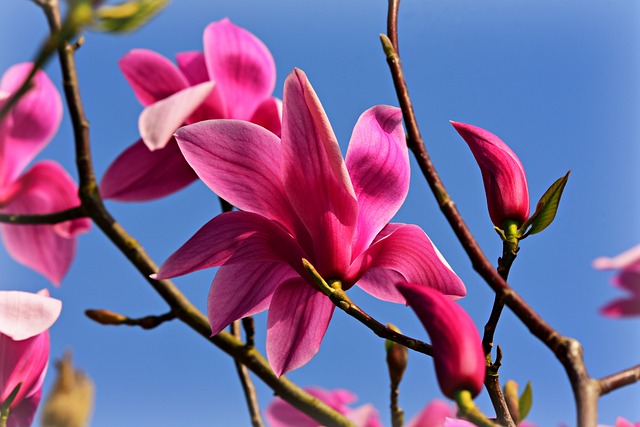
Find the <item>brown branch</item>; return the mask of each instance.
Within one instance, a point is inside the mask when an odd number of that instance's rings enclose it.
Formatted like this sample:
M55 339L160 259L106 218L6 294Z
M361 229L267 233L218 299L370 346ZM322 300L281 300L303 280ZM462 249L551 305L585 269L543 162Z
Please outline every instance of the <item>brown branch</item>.
M254 427L263 427L264 425L260 412L260 408L258 402L255 388L250 377L246 366L234 359L234 361L236 368L243 390L251 420L251 425ZM232 335L241 340L241 320L237 320L232 323L230 327Z
M0 213L0 223L4 223L20 225L58 224L58 223L88 216L85 210L82 206L75 207L62 211L46 214L10 214Z
M572 387L576 404L578 427L595 427L597 423L598 382L589 376L585 367L581 345L577 340L560 335L531 308L507 283L494 268L479 246L446 190L426 150L413 109L400 60L388 36L380 35L391 73L407 130L409 147L413 153L442 211L471 261L473 268L487 283L529 330L535 336L551 349L566 371Z
M600 392L600 396L607 394L615 390L635 383L640 381L640 364L611 375L599 379L598 382Z
M74 47L66 41L57 49L62 71L64 91L72 122L75 142L76 161L79 177L79 196L86 213L112 242L127 258L161 297L165 300L181 321L228 354L248 367L283 399L326 426L353 426L352 422L316 398L308 394L284 377L277 377L263 356L254 348L249 348L232 335L224 331L212 336L208 319L168 280L153 280L148 276L158 271L156 265L137 242L118 224L105 208L100 197L91 158L89 127L81 100L74 55ZM62 26L58 0L48 0L41 5L53 34L57 33Z
M112 325L116 326L120 325L135 326L145 329L153 329L168 321L178 318L176 314L173 310L161 315L150 315L140 318L131 318L108 310L100 309L89 309L85 311L85 315L97 323L104 325Z

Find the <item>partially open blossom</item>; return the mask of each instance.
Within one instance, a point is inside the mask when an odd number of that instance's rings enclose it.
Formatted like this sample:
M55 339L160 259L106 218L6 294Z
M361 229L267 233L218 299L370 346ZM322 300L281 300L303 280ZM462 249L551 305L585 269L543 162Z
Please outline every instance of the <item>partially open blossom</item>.
M615 269L619 270L618 274L612 278L613 285L629 293L627 297L617 299L602 307L601 312L605 316L617 318L619 317L640 316L640 244L613 258L602 257L594 260L593 264L594 268L604 270Z
M36 294L17 291L0 291L0 406L9 397L17 386L21 384L19 391L12 402L8 419L8 427L30 427L42 394L42 386L48 365L49 351L49 335L48 330L58 317L61 309L61 301L49 297L49 292L45 289Z
M352 409L349 405L354 403L358 399L353 393L347 390L338 389L329 391L318 387L309 387L304 390L350 420L358 427L382 427L378 411L372 405L368 404L363 405ZM267 407L265 411L265 416L268 422L271 427L317 427L318 423L310 417L277 396Z
M267 354L272 367L278 376L303 365L317 353L335 308L332 302L323 294L303 267L302 258L307 259L327 282L340 281L342 289L347 290L356 284L376 298L399 303L406 302L394 285L399 281L411 281L457 297L465 294L464 285L447 264L424 232L414 225L388 223L406 198L409 182L409 163L400 109L388 106L373 107L361 115L354 129L345 162L324 110L305 74L296 68L287 78L284 85L282 139L261 127L244 121L220 120L206 121L179 129L176 138L186 159L199 176L214 192L241 210L218 215L204 226L161 266L157 278L166 278L220 265L209 294L208 312L213 334L217 333L235 320L269 309L267 336Z
M497 136L481 128L472 125L451 121L453 126L468 144L481 170L484 184L490 218L496 227L503 228L506 220L515 221L519 227L529 218L529 195L525 171L520 161L513 151Z
M33 80L32 87L12 108L0 124L0 212L14 214L45 214L80 206L76 185L68 174L58 163L51 161L40 161L22 175L25 168L53 137L59 126L62 114L62 104L58 91L44 72L38 70ZM15 260L42 274L55 284L59 284L66 273L75 255L76 245L75 236L90 229L89 219L82 218L53 225L1 225L3 241L8 252ZM21 63L13 66L4 74L0 83L0 108L22 84L33 67L32 63Z
M474 323L467 313L457 304L448 297L434 289L409 283L398 285L399 290L416 313L429 335L433 348L433 356L436 374L443 394L451 399L455 399L455 392L465 390L476 396L482 389L485 376L485 359L480 337Z
M158 53L143 49L132 50L120 60L120 67L138 99L145 107L139 118L140 139L122 153L106 171L100 186L103 197L123 201L141 201L159 198L179 190L194 181L197 177L178 149L173 134L180 126L210 119L236 119L250 121L265 127L279 136L281 127L280 101L271 96L275 85L276 73L274 61L266 46L251 33L224 19L210 24L204 31L204 52L184 52L176 54L177 66Z

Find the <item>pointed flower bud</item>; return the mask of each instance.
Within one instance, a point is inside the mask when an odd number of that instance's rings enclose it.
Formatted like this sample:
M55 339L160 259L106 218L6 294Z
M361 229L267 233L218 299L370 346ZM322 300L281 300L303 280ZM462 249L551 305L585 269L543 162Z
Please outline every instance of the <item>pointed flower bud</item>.
M402 345L389 340L386 340L385 344L387 365L391 382L396 388L400 383L407 366L408 360L408 349ZM395 325L389 324L387 326L391 329L397 332L401 332Z
M451 121L454 127L466 142L470 148L481 170L485 189L489 213L492 221L496 227L503 228L506 220L515 221L519 227L526 221L529 215L529 195L525 171L520 161L513 151L497 136L481 128L472 125Z
M414 284L398 284L397 287L417 315L430 337L433 348L433 357L437 378L441 389L444 395L451 399L455 399L455 392L464 390L469 391L474 397L481 391L484 381L486 367L484 354L479 334L471 318L462 308L448 297L437 291L427 287Z

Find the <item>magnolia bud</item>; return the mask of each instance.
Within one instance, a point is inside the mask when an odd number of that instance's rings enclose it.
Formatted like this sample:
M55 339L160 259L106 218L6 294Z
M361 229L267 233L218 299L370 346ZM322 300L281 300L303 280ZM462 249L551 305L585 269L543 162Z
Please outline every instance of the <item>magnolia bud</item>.
M386 339L385 345L386 353L386 360L389 372L391 383L395 386L399 385L405 372L408 360L408 349L402 345ZM391 324L386 325L394 331L399 332L398 328Z
M529 215L529 195L525 171L520 161L513 151L497 136L481 128L467 124L451 121L453 126L468 144L481 170L482 174L490 217L494 225L502 229L507 220L515 221L519 227L526 221Z
M398 284L397 287L417 315L430 337L433 348L433 358L438 381L443 394L451 399L455 399L455 392L465 390L475 396L481 391L484 381L486 367L484 354L479 334L471 318L462 308L448 297L441 293L425 286L414 284Z

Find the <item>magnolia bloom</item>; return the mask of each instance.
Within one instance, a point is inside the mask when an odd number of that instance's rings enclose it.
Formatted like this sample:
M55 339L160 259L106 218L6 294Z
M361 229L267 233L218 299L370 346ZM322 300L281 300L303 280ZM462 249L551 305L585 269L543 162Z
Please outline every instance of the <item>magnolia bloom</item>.
M358 399L353 393L347 390L338 389L329 391L318 387L307 387L305 391L326 404L333 409L344 416L351 421L358 427L382 427L378 411L371 404L366 404L353 409L348 406L353 403ZM292 406L288 403L277 396L265 409L265 416L268 422L271 427L317 427L318 423L310 417Z
M132 50L120 60L119 65L139 101L145 108L139 118L140 139L121 154L106 171L100 186L103 197L123 201L143 201L163 197L181 189L194 181L197 177L178 149L173 134L180 126L210 119L233 119L246 120L263 126L279 135L281 126L280 101L271 96L275 85L276 74L274 61L266 46L251 33L225 19L208 25L204 32L204 52L183 52L176 55L177 66L161 55L152 51L141 49Z
M620 298L609 303L601 308L601 313L606 316L616 318L621 317L636 316L640 316L640 244L613 258L602 257L594 260L592 267L603 270L616 269L620 271L612 280L613 285L631 294L625 298Z
M62 114L62 105L59 93L45 73L38 70L33 80L33 86L14 106L0 124L0 212L15 214L46 214L80 206L76 185L64 169L57 163L50 161L41 161L21 175L25 168L53 137L59 126ZM5 246L9 254L20 263L42 274L55 284L59 284L66 273L75 255L76 245L75 236L90 229L89 219L83 218L52 225L38 225L30 226L1 224L0 228ZM0 83L0 108L24 81L32 68L32 63L22 63L12 67L4 74Z
M179 129L176 138L186 159L202 180L217 194L242 210L222 214L211 220L163 264L157 278L173 277L206 268L222 265L214 278L208 300L208 315L214 335L235 320L269 309L267 336L267 355L274 371L279 375L304 365L318 350L335 308L330 299L320 292L303 267L302 258L308 259L327 282L341 281L342 289L347 290L356 284L376 298L399 303L406 302L393 284L399 281L409 281L436 288L443 293L459 297L465 294L464 285L446 263L424 232L414 225L388 223L400 207L408 191L409 163L399 108L385 106L373 107L361 115L354 129L345 161L324 111L305 74L296 68L287 78L284 85L282 139L261 127L247 122L224 120L207 121Z
M529 215L529 195L525 171L520 161L513 151L497 136L481 128L472 125L451 121L454 127L466 142L471 150L481 170L490 217L494 225L502 229L506 220L515 221L519 227L526 221Z
M417 315L430 336L433 348L433 358L438 381L443 394L451 399L455 399L456 392L464 390L468 391L475 397L483 387L486 367L484 353L479 334L471 318L460 306L443 294L437 291L426 287L408 283L397 285L400 291Z
M49 335L48 330L58 317L61 310L61 301L49 297L49 292L45 289L36 294L17 291L0 291L0 406L21 383L20 389L11 404L7 427L30 427L42 394L42 386L48 365L49 351Z

